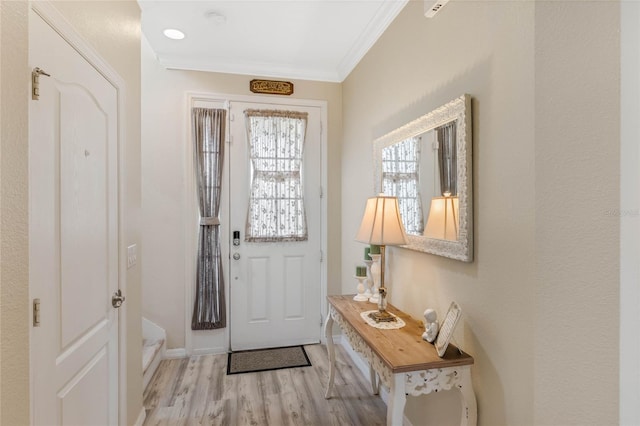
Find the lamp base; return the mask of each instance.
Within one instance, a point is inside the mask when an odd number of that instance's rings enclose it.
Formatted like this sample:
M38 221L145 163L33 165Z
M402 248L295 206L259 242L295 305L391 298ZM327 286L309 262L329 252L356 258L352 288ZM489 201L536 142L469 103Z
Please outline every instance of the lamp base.
M377 323L382 322L394 322L396 321L396 317L392 315L388 312L385 310L381 310L379 311L370 313L369 316L372 319Z

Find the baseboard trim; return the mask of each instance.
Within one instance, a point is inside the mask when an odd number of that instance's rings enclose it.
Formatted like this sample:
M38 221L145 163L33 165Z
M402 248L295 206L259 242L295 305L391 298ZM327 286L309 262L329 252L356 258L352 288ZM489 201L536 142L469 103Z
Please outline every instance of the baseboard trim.
M196 356L201 355L214 355L225 354L229 352L223 347L214 347L212 348L206 348L194 349L192 354Z
M163 359L180 359L189 357L190 355L185 348L176 348L172 349L166 349L162 358ZM206 348L196 349L192 351L191 355L195 356L206 355L213 355L226 354L228 351L223 347L214 347L212 348Z
M186 358L187 356L187 352L185 348L176 348L174 349L167 349L164 354L163 359L177 359Z
M146 418L146 411L144 407L143 406L138 417L134 425L135 426L142 426Z
M359 369L365 378L369 378L369 365L351 346L346 338L342 334L333 336L334 343L339 344L343 347L352 360L354 365ZM379 388L380 396L384 403L388 406L389 396L389 392L384 385L380 384ZM403 425L408 426L413 426L406 416L405 414L403 417Z

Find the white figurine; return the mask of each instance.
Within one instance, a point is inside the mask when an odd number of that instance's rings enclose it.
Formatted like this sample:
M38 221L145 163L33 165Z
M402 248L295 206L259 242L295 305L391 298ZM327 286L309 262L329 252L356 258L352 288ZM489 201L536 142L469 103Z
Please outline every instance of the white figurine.
M435 310L431 309L426 309L423 314L425 319L425 331L422 335L423 339L431 343L435 341L439 330L439 323L437 320L437 314Z

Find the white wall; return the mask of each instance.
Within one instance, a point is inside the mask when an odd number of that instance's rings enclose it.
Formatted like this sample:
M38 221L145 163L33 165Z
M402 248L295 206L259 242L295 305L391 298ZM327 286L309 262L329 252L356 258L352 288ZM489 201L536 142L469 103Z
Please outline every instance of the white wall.
M535 424L617 424L619 420L619 381L620 263L620 216L610 211L620 207L620 2L536 2L535 29L536 56L535 73L535 176L536 248L534 342L535 353L534 420Z
M189 326L185 321L185 286L193 284L185 282L185 244L186 232L184 197L185 187L185 147L188 131L184 121L187 116L187 92L198 92L239 95L250 95L249 80L257 77L215 73L167 70L158 63L148 43L143 40L142 79L143 104L142 156L143 239L145 243L145 253L141 259L143 272L143 315L167 330L167 348L172 349L186 348L185 332ZM294 98L322 100L328 101L328 182L327 195L330 208L328 214L328 294L340 293L340 180L341 133L342 129L341 88L339 84L308 81L294 81ZM227 348L224 330L202 332L213 336L211 342L218 347Z
M465 92L472 95L473 121L475 260L470 264L401 249L389 250L391 302L417 318L427 306L436 308L442 317L452 299L461 305L464 317L456 333L457 342L474 357L473 380L479 403L479 424L495 425L556 424L618 424L619 267L620 219L606 212L620 207L620 111L619 2L504 2L449 2L433 20L422 16L422 2L410 2L344 83L343 211L343 282L347 284L353 265L361 260L362 245L353 241L366 197L373 194L371 161L361 162L362 156L370 156L372 140ZM455 424L459 422L458 400L453 394L410 400L407 413L413 424ZM353 291L351 282L342 291Z

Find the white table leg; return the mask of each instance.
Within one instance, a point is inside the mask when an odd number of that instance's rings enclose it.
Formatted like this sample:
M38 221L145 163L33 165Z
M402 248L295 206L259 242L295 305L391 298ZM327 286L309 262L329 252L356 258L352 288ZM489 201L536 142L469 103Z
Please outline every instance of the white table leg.
M473 391L471 379L470 368L464 368L462 371L461 382L458 386L461 395L462 407L461 426L477 426L477 404L474 391Z
M332 328L334 322L330 312L329 312L325 323L324 330L327 346L329 361L329 379L325 395L326 400L330 398L333 389L335 372L335 351L333 339Z
M393 375L390 391L389 400L387 410L387 426L402 426L403 424L404 410L406 401L405 386L405 373L399 373Z
M374 396L379 394L379 383L377 379L377 374L371 365L369 366L370 374L370 380L372 388L372 392Z

